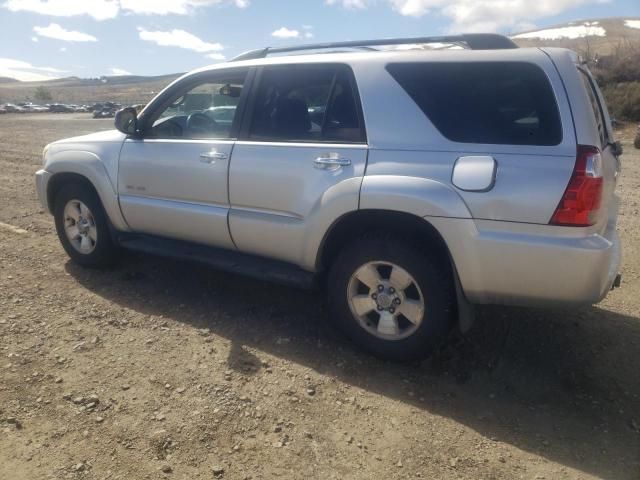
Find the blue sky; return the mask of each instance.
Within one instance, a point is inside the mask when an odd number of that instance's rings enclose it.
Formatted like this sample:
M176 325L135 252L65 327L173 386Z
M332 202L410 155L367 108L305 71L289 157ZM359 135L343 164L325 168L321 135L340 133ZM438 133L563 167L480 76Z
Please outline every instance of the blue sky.
M432 35L470 31L493 31L511 33L543 27L572 20L615 16L640 18L640 0L299 0L0 0L0 75L29 80L69 76L91 77L119 74L157 75L184 71L230 58L252 48L307 42L388 37Z

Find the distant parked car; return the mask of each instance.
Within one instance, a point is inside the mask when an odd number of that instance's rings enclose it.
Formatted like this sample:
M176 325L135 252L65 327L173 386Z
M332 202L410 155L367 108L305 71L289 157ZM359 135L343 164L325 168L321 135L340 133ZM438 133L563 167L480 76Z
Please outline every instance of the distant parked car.
M217 124L224 125L230 128L231 125L235 116L236 106L227 105L225 106L219 106L211 107L204 112L205 114Z
M93 113L93 118L111 118L115 116L115 109L111 108L104 108L101 110L95 110Z
M7 110L2 106L0 106L0 114L6 114L7 112Z
M49 107L49 111L55 113L69 113L74 111L70 106L62 104L51 104Z
M4 107L7 113L20 113L25 112L23 108L14 104L7 103Z

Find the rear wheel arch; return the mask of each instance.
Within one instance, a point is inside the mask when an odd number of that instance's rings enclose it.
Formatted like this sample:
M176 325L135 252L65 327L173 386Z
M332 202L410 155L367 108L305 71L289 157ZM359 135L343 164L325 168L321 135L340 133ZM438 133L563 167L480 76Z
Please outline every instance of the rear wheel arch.
M446 260L448 267L455 271L455 266L447 245L443 238L436 228L425 219L409 213L396 211L371 209L372 210L359 210L347 213L336 220L327 231L321 243L316 262L316 267L318 271L326 270L337 256L342 248L356 238L371 232L388 233L401 236L421 245L430 245L440 253L439 257Z
M455 290L458 324L460 331L465 332L470 329L475 320L475 311L473 305L469 303L464 293L458 274L454 259L444 239L438 230L426 219L405 212L382 210L358 210L344 215L335 221L326 233L319 250L316 265L317 271L323 272L329 269L332 263L339 255L340 251L356 239L371 234L389 233L407 240L421 248L429 248L436 249L432 256L440 262L441 266L447 270Z

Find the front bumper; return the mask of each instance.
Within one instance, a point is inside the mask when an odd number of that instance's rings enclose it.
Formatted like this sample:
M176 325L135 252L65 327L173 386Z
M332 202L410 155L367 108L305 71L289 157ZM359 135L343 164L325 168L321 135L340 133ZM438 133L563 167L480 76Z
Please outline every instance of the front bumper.
M52 214L52 206L49 205L48 198L48 184L53 174L43 169L36 171L35 177L36 189L38 197L43 209L48 212Z

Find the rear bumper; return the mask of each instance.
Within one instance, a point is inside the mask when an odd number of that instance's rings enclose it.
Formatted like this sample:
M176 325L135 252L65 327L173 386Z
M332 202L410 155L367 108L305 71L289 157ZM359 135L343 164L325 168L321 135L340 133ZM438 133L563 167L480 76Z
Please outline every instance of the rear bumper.
M35 175L36 189L37 193L40 203L45 211L52 213L52 210L48 204L48 196L47 194L49 181L53 174L43 169L37 171Z
M592 304L601 301L611 289L618 275L621 259L621 244L615 228L615 219L611 221L604 234L580 235L569 227L555 227L527 225L511 225L505 222L478 221L463 219L429 219L440 232L448 245L457 270L464 293L470 302L482 304L504 304L542 306L583 304Z

